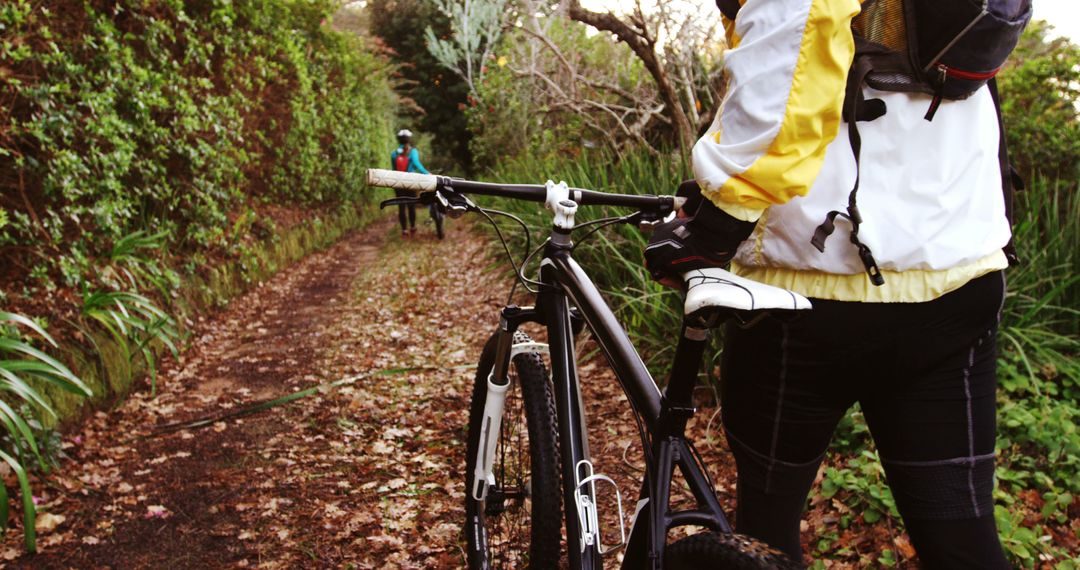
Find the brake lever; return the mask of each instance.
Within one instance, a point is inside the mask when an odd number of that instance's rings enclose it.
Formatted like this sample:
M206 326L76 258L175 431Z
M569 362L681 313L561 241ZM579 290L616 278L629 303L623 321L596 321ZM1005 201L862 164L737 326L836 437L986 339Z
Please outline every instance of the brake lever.
M436 198L446 215L454 219L460 218L466 213L470 211L477 211L479 208L464 195L451 192L445 194L441 191L437 193Z
M380 202L380 209L392 206L416 204L421 203L421 199L414 197L396 197Z
M401 205L410 205L419 204L425 206L434 204L442 212L452 218L458 218L470 211L475 211L480 209L464 195L445 190L438 190L434 192L425 192L417 196L400 196L380 202L380 208Z
M673 211L662 216L658 214L647 214L643 212L638 212L633 220L628 220L628 222L637 225L640 231L647 233L651 233L660 225L674 219L676 213Z

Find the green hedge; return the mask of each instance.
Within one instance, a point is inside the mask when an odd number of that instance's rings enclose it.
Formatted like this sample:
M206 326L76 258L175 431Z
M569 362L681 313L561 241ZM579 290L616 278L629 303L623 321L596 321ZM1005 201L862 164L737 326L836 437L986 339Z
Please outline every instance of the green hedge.
M240 212L259 202L322 204L353 200L362 186L361 168L376 161L390 139L394 100L386 79L386 65L357 39L331 30L327 21L336 5L328 0L138 1L10 0L0 5L0 92L9 106L0 119L0 268L30 275L29 290L78 285L92 275L96 262L116 239L135 231L166 232L173 251L227 251L247 236L232 230Z
M6 381L0 392L0 459L19 475L27 550L35 550L34 511L26 469L45 469L57 459L55 421L77 417L90 391L99 407L125 395L132 380L147 372L155 387L155 361L166 348L174 352L182 330L175 318L210 307L283 264L362 223L370 209L362 197L363 169L384 157L396 104L389 83L389 65L358 37L335 32L328 21L339 4L331 0L6 0L0 4L0 268L0 372ZM72 372L41 350L60 355L86 383L68 379ZM0 507L7 507L8 496L0 483ZM2 508L0 530L7 526L7 508Z

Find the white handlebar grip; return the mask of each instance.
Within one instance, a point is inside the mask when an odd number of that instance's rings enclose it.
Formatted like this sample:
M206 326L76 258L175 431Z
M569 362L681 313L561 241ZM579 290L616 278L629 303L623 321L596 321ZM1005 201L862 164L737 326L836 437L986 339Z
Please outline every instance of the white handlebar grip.
M367 169L367 183L372 186L414 191L419 192L434 191L437 187L437 176L428 174L413 173L379 169Z

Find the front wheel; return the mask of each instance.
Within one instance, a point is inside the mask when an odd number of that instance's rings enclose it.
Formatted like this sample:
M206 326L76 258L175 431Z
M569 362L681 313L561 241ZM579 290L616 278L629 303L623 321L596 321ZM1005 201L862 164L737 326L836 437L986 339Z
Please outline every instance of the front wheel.
M507 390L493 468L494 484L489 486L483 500L474 499L472 483L483 431L484 411L488 387L488 377L494 365L497 335L486 344L477 369L471 405L467 439L465 525L468 565L474 569L557 568L560 556L561 526L560 493L554 405L547 368L538 353L521 353L514 358L509 369L510 386ZM514 343L530 342L525 333L515 332Z
M679 540L667 547L664 554L664 570L697 570L720 569L745 570L793 570L805 568L802 564L795 561L775 549L747 536L716 532L702 532Z

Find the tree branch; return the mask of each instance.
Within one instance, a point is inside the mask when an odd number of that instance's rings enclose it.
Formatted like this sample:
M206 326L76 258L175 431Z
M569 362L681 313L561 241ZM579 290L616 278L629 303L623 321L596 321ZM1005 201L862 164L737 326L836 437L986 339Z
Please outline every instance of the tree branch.
M633 19L641 31L636 30L611 13L593 12L582 7L579 0L569 0L568 13L571 19L592 26L596 29L612 33L620 40L626 43L641 61L656 83L661 99L664 103L681 147L687 153L692 146L692 128L675 89L668 77L665 67L657 56L655 49L655 39L649 32L639 6Z

